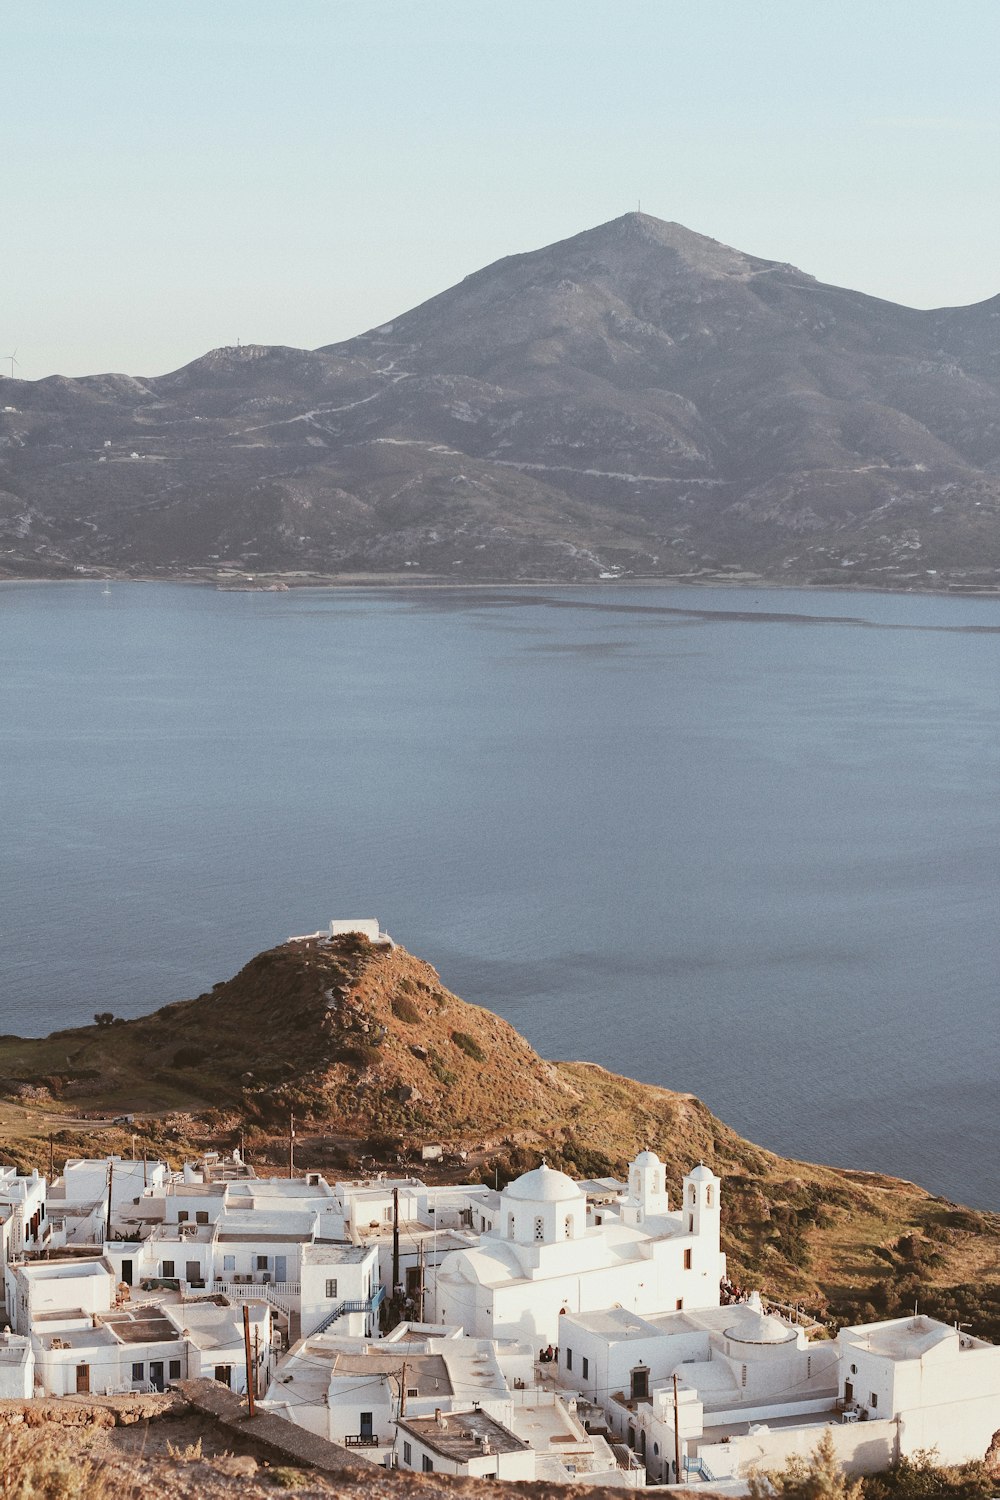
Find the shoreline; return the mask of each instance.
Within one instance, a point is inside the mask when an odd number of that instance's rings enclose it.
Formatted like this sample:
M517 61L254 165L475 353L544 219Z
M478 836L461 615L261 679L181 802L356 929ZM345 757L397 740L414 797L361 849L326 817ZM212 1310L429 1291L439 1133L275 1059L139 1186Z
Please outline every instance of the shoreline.
M181 574L175 576L102 574L84 577L44 576L0 577L0 586L145 584L183 586L211 589L219 593L245 594L252 593L280 594L307 591L377 592L510 591L553 589L607 590L614 588L727 589L752 591L911 596L923 598L1000 600L1000 586L927 587L843 582L838 584L782 581L742 576L678 577L655 576L608 579L453 580L438 576L419 581L411 576L352 574L305 578L298 574L263 573L265 584L220 583L217 579Z

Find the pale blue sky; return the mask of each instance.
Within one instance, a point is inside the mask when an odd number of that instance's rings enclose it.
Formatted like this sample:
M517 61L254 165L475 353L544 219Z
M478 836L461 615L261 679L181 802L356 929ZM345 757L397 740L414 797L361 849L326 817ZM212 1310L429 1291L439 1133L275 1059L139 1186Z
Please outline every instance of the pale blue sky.
M154 375L234 340L319 346L386 320L504 254L543 246L636 206L757 254L793 262L821 278L922 307L970 302L1000 293L1000 2L993 0L527 0L29 0L0 0L0 356L17 347L22 377L115 370Z

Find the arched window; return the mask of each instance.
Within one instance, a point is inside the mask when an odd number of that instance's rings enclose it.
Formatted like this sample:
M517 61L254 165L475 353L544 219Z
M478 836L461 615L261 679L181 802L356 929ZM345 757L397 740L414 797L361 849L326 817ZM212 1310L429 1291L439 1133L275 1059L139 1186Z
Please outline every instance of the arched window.
M573 1238L574 1232L574 1223L572 1215L566 1215L564 1222L564 1235L567 1240Z
M694 1205L696 1201L696 1186L692 1183L689 1187L689 1202Z
M706 1206L711 1208L713 1200L713 1189L711 1185L706 1186Z
M543 1216L536 1216L534 1222L534 1239L537 1241L544 1241L544 1220Z

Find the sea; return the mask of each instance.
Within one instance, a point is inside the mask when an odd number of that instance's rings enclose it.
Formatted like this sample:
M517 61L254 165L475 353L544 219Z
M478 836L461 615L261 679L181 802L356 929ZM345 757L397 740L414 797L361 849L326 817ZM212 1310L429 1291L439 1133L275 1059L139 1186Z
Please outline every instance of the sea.
M640 1079L696 1094L739 1132L785 1155L901 1175L959 1202L1000 1210L998 963L1000 956L1000 603L997 599L711 587L454 588L229 592L173 584L0 584L0 1031L32 1035L88 1022L98 1009L129 1017L209 989L263 949L338 918L373 917L464 998L502 1013L547 1057L590 1060Z

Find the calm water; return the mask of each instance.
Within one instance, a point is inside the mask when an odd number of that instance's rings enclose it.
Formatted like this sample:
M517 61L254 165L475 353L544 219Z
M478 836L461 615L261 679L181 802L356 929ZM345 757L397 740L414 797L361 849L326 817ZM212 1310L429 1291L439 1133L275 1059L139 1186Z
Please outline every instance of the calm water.
M204 990L262 948L337 916L374 915L464 997L500 1011L549 1056L582 1058L699 1095L738 1130L783 1153L901 1173L955 1198L1000 1209L996 999L1000 873L1000 602L774 591L647 589L235 594L172 586L79 584L0 586L0 811L2 817L0 1029L32 1033L89 1020L96 1008L128 1015Z

